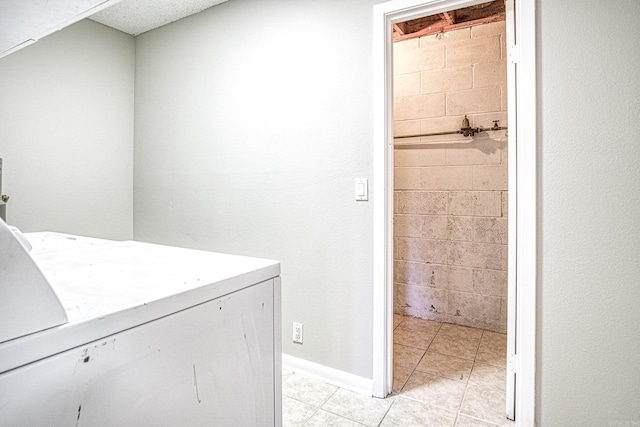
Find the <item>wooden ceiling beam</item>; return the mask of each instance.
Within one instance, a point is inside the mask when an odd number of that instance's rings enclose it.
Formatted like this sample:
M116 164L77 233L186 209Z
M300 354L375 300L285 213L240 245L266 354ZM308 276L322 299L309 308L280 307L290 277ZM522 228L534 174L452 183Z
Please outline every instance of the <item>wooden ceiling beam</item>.
M498 13L484 18L453 24L446 24L447 21L439 21L439 23L431 25L418 31L401 35L397 33L394 33L393 41L398 41L406 40L414 38L426 36L437 33L484 24L498 21L505 20L505 13Z
M451 11L449 12L445 12L442 14L444 18L444 20L449 24L447 25L452 25L456 23L456 13L455 11Z
M405 22L401 22L403 23L394 23L393 26L395 32L400 35L405 35L407 31L407 23Z

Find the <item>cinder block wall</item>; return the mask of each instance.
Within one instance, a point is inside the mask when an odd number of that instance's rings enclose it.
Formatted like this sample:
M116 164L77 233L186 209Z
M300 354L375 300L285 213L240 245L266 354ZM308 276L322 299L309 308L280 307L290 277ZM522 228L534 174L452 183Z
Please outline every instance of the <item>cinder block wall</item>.
M482 132L471 138L455 135L403 138L399 136L458 130L466 114L472 127L490 128L497 119L500 126L507 126L505 22L497 22L394 43L394 129L395 139L394 302L396 313L504 332L506 328L507 262L507 147L505 130Z

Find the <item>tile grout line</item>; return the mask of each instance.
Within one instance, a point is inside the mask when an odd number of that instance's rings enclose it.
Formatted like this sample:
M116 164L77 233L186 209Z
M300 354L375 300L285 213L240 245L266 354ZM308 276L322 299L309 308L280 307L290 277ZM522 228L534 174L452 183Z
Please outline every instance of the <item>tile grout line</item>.
M418 366L422 360L425 356L429 348L435 339L440 330L442 326L442 322L439 322L440 324L435 334L434 334L427 347L424 351L418 362L412 370L407 379L401 388L398 392L398 395L400 395L406 385L413 374L415 373ZM403 319L398 326L399 327L404 321L404 317L407 317L403 315Z
M463 405L466 397L469 386L469 380L471 375L470 374L467 380L457 413L456 422L459 416L464 415L462 412ZM482 329L476 350L474 355L472 367L472 373L474 367L476 363L479 350L482 343L482 339L484 335L484 329Z
M315 407L316 409L307 419L307 420L302 423L302 427L306 426L313 417L317 414L318 414L321 409L320 407Z
M384 420L387 416L393 406L397 401L399 397L399 394L391 404L383 416L380 420L377 425L377 427L380 427Z

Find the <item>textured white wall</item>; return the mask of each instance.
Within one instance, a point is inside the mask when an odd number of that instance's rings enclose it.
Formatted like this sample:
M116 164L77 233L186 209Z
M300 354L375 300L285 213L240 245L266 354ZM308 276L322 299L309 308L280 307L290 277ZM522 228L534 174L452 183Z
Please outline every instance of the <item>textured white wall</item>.
M135 238L139 240L278 259L282 262L283 292L283 352L369 379L372 372L372 202L355 202L354 178L372 176L372 1L355 0L322 2L235 0L137 37L136 46ZM304 345L294 345L291 341L292 320L304 323Z
M25 231L48 230L115 239L131 239L133 234L133 113L135 46L133 37L93 22L85 20L57 32L24 49L0 59L0 155L4 160L3 191L11 196L7 209L7 221Z
M539 231L541 257L538 296L538 417L541 426L640 426L640 261L640 139L637 134L640 127L640 46L638 42L640 1L627 0L614 3L538 0L538 49L540 126L541 131L539 173L540 192Z

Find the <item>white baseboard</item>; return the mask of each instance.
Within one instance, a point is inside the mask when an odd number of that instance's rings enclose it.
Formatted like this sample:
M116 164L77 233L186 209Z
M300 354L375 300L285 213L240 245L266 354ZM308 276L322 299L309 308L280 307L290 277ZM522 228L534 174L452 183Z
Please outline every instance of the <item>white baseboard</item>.
M320 380L332 385L372 397L373 380L352 374L322 365L282 353L282 365L284 369L290 370L303 375Z

